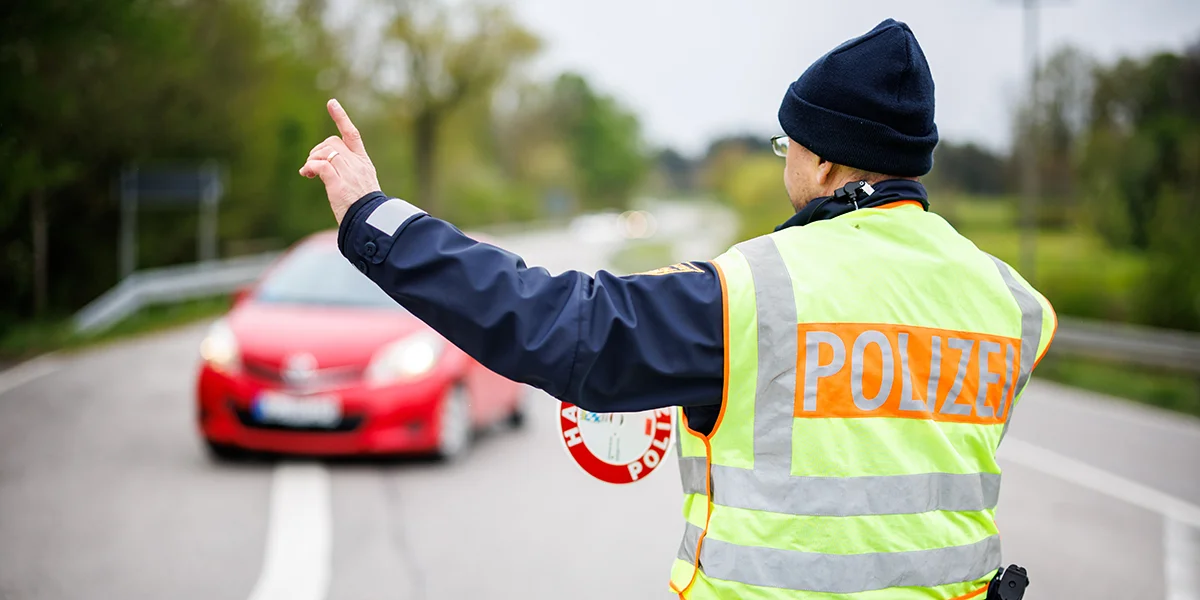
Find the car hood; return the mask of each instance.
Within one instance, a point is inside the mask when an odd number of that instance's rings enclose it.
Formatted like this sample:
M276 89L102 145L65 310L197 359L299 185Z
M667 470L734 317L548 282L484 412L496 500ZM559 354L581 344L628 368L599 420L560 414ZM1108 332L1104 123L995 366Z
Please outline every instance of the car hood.
M289 357L299 354L311 354L316 360L316 366L321 369L345 366L364 367L382 346L418 331L428 331L428 327L411 315L400 310L380 308L356 308L248 302L234 309L228 316L228 322L237 340L243 362L278 368Z

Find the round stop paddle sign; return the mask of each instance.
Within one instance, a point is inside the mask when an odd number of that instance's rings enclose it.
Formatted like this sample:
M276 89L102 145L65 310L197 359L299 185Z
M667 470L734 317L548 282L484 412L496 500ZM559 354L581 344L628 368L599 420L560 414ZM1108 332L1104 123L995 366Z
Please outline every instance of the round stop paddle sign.
M560 438L571 457L584 471L599 480L614 484L627 484L643 479L657 468L663 461L671 447L675 411L669 408L633 413L592 413L569 403L561 402L559 412Z

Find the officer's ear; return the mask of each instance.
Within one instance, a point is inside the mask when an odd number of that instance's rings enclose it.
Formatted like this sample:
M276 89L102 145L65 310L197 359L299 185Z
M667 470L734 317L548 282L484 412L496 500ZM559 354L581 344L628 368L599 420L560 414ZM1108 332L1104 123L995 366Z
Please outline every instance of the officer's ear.
M830 161L817 156L817 168L816 172L818 185L825 188L830 182L836 165Z

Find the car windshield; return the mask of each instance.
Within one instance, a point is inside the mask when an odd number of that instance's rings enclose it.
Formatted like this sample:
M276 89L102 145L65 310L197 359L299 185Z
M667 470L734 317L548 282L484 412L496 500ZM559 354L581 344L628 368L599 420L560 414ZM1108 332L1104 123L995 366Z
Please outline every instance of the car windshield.
M404 309L355 268L333 247L321 244L310 243L299 248L288 255L263 281L254 297L257 301L271 303L348 306L377 308Z

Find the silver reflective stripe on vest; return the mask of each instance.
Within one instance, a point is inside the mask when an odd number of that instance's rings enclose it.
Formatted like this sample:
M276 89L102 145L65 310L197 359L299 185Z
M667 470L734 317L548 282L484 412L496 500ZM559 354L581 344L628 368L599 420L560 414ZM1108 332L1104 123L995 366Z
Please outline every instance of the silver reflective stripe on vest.
M706 487L707 471L707 462L706 457L692 457L679 457L679 466L684 494L698 494L703 495L707 493Z
M683 451L682 447L683 443L682 430L683 408L677 408L675 416L675 432L674 430L675 437L677 458L683 458Z
M932 473L905 475L846 477L808 477L786 476L721 465L712 465L713 502L718 505L742 509L759 510L795 515L842 517L847 516L913 514L937 510L952 511L977 511L996 508L1002 475L990 473L964 474Z
M790 474L796 377L796 358L798 354L797 316L791 276L773 239L765 235L734 246L746 258L753 280L758 325L757 330L758 366L754 418L754 465L756 470L784 475Z
M996 265L1005 283L1021 311L1021 351L1016 390L1013 395L1014 404L1028 382L1033 370L1033 366L1036 361L1043 327L1043 310L1039 301L1019 282L1014 278L1008 266L998 258L988 255ZM1005 423L1001 436L1001 441L1006 433L1010 422L1013 410L1011 406L1004 417Z
M686 523L685 533L676 557L690 564L695 564L695 550L699 542L702 529L690 523Z
M896 587L933 587L982 579L1001 566L1000 536L994 535L972 544L917 551L840 555L801 552L762 547L737 545L706 537L700 552L700 566L707 577L761 586L803 591L849 594ZM700 529L689 523L678 557L692 563L689 555L699 537Z

